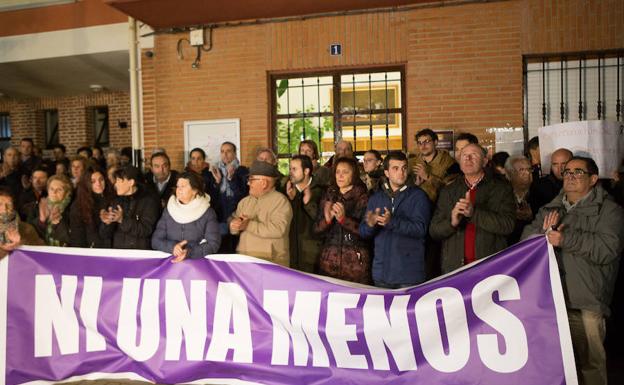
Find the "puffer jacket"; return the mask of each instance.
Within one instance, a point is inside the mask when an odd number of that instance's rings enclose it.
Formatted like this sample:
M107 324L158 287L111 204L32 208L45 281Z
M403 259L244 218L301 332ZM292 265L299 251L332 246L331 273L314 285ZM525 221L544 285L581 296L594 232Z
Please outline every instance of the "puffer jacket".
M217 218L215 212L209 205L210 199L206 196L196 198L188 205L182 205L176 202L176 196L171 196L152 236L151 244L153 249L168 253L172 253L174 246L183 240L187 240L188 258L201 258L206 255L216 253L219 248L221 240Z
M431 204L425 192L416 186L405 186L392 194L387 183L384 183L381 190L377 191L368 201L367 211L373 212L379 208L382 214L386 208L391 211L391 220L384 228L378 225L369 227L364 217L359 227L361 236L365 238L374 238L374 254L372 268L372 275L375 282L381 281L388 284L413 285L419 284L425 280L425 241L431 216Z
M561 247L555 248L563 283L568 308L589 310L609 316L610 312L609 305L611 301L617 276L621 253L624 246L624 210L611 199L602 187L596 186L587 198L582 200L567 212L563 204L564 191L555 197L552 201L541 208L533 222L524 228L522 239L534 234L544 234L543 225L545 216L553 210L559 213L559 223L565 225L562 229L563 239Z

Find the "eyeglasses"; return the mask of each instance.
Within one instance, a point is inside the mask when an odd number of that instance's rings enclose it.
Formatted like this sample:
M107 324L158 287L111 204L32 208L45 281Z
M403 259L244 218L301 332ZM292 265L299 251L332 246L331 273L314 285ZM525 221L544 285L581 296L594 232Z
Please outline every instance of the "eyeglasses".
M419 141L417 141L417 143L420 147L421 146L427 145L432 143L432 140L428 139L427 140Z
M567 169L566 169L562 172L562 176L565 178L567 177L576 179L581 177L587 174L591 174L587 171L582 169L577 168L573 170Z
M522 173L531 173L532 171L532 169L530 168L518 168L520 169L515 169L515 172L519 174Z

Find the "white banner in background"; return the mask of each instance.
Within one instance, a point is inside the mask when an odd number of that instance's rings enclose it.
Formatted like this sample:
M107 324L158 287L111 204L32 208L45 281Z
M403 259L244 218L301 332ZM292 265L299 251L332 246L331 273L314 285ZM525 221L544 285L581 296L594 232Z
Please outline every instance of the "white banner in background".
M598 165L601 178L610 178L614 171L618 169L624 156L624 123L598 120L592 121L582 121L562 123L538 128L542 168L544 173L549 173L551 161L550 156L555 149L566 148L570 150L577 156L591 157Z

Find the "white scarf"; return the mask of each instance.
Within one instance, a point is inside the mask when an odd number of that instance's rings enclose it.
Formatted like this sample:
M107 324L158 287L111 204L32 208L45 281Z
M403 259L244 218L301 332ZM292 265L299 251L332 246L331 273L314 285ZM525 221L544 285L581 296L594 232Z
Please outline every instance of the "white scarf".
M181 203L174 195L171 196L167 204L167 209L174 221L181 224L185 224L193 222L199 219L206 211L210 206L210 196L206 194L203 196L197 196L190 202L186 204Z

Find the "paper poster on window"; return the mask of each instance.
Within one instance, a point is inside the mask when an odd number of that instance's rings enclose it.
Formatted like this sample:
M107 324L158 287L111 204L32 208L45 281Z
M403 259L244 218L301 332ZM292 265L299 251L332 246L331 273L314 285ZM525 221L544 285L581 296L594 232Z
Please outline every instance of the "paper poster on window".
M542 170L546 173L550 172L550 156L552 152L560 148L567 148L577 156L591 157L598 164L600 178L611 178L612 174L619 168L624 152L624 123L611 121L596 120L588 121L568 122L539 128L540 151L542 166Z

